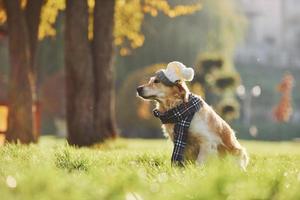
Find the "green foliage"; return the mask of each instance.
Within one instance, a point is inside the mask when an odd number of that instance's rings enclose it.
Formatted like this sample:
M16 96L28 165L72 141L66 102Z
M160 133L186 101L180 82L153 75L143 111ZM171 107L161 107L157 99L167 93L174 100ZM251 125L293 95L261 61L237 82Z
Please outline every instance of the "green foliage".
M300 148L299 144L290 142L275 143L267 142L243 142L250 154L251 160L246 173L242 172L236 167L235 162L232 158L225 158L221 161L212 159L204 166L200 167L193 165L189 165L184 169L170 167L170 157L172 145L164 140L129 140L119 139L114 142L115 148L106 148L105 144L103 148L79 149L65 145L63 140L48 138L42 138L40 144L27 146L17 145L7 145L0 148L0 187L1 199L28 199L32 200L39 199L140 199L148 200L157 199L268 199L288 200L300 198ZM62 156L64 160L70 156L71 160L83 158L89 160L90 164L86 166L86 170L73 170L69 171L56 165L58 155ZM64 156L67 151L69 156Z
M221 69L223 65L223 60L220 58L211 58L203 59L203 57L200 61L200 63L198 64L201 68L200 71L201 69L200 73L206 74L211 72L215 70Z
M199 58L197 62L196 75L194 80L194 84L200 84L204 90L203 95L208 103L213 105L218 113L226 120L231 121L239 117L239 104L236 98L235 94L235 90L238 85L240 81L239 75L233 68L230 64L230 59L227 58L217 53L203 53Z
M191 14L201 9L201 5L200 2L189 5L177 5L171 6L167 0L158 0L154 1L150 0L116 0L115 11L114 44L120 48L120 54L124 56L129 54L131 49L141 47L144 42L144 36L141 29L145 14L149 14L154 17L160 12L171 18L187 15ZM54 25L60 12L64 11L66 7L66 0L47 0L44 4L41 12L38 38L41 40L47 37L56 35L56 30ZM93 13L95 4L95 0L88 0L89 14L90 14L88 31L89 29L89 39L93 39ZM5 24L7 17L3 4L3 0L0 0L0 25ZM27 3L27 0L20 0L20 6L25 7Z
M233 55L237 45L243 38L246 26L246 19L244 15L238 5L237 1L233 0L222 1L216 0L203 0L203 8L200 14L202 17L203 28L207 31L203 39L204 45L201 46L201 52L216 52L222 55L231 57Z
M239 116L239 111L240 109L238 101L234 98L230 97L224 97L217 105L216 109L219 114L224 117L225 120L230 121L231 121L238 118Z
M204 0L203 3L202 18L206 19L204 26L207 31L204 35L204 39L203 44L200 49L201 54L197 61L197 81L203 86L207 101L214 106L219 114L224 118L231 121L239 116L239 106L235 94L235 90L240 82L239 74L237 73L233 64L233 56L237 45L243 37L246 23L245 16L239 11L237 2L232 0L230 1Z
M144 20L145 14L149 14L153 17L157 16L159 12L160 12L171 18L192 14L202 8L199 2L194 4L188 5L182 5L170 6L169 1L167 0L155 0L157 1L149 0L117 0L115 8L115 27L114 31L115 43L116 46L120 47L120 54L123 56L127 55L131 53L131 49L137 48L142 46L145 38L142 32L142 25Z
M215 80L215 85L216 89L223 91L227 89L232 88L234 89L235 85L236 87L236 82L237 82L234 75L232 74L224 74L223 76L219 77Z
M194 14L176 18L171 20L163 15L159 15L155 18L145 17L145 21L142 29L145 35L146 40L141 48L134 50L132 55L125 57L117 57L118 78L122 79L136 69L142 66L148 66L154 63L163 62L169 62L175 60L182 61L187 67L197 66L197 56L206 52L210 53L216 53L225 57L231 62L227 65L232 66L232 57L237 45L243 38L246 25L246 19L237 1L233 0L219 1L221 0L201 0L202 9ZM184 4L191 4L195 0L185 0ZM182 1L174 1L177 2L184 2Z

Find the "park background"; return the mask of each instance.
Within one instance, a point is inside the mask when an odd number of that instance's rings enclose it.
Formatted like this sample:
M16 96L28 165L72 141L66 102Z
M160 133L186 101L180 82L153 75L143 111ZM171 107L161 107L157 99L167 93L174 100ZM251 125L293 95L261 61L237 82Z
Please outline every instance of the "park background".
M299 92L300 62L300 7L298 1L290 0L259 1L233 0L222 2L216 0L199 2L193 0L179 1L169 1L170 6L169 10L150 3L142 8L143 11L137 12L141 8L138 1L128 1L127 6L121 1L117 1L120 7L115 16L122 25L116 25L115 29L113 66L115 85L117 132L123 137L162 138L159 122L151 116L151 105L136 98L135 89L139 84L146 83L151 75L158 69L165 66L170 61L177 60L196 70L196 76L194 81L190 86L193 91L203 96L235 129L239 138L248 139L279 140L289 140L299 138L300 130L300 96ZM36 70L36 101L38 105L38 133L44 135L57 135L63 137L67 137L66 108L66 87L65 50L66 15L64 1L48 1L42 6L40 27L37 35L39 39L36 45L36 54L34 63ZM8 24L2 15L0 46L0 100L4 106L9 104L8 90L9 86L9 43ZM283 116L278 120L274 111L284 96L278 89L279 85L287 74L293 75L292 88L288 94L288 103L280 107ZM211 68L204 72L202 64L206 61L220 61L222 66L220 70L214 70L214 63ZM187 5L186 10L176 12L175 5ZM1 119L5 130L6 128L5 111ZM80 25L75 25L74 30L80 31Z
M300 147L299 143L300 133L300 81L300 0L295 0L0 0L0 189L1 199L118 199L122 200L171 199L300 199ZM196 72L195 78L189 85L192 91L202 96L235 130L241 144L247 149L250 159L246 173L240 170L230 156L218 159L210 158L202 167L188 162L184 168L172 167L170 161L173 144L162 136L159 121L152 116L153 105L136 97L136 87L146 82L155 72L173 60L181 61L188 67L193 67Z

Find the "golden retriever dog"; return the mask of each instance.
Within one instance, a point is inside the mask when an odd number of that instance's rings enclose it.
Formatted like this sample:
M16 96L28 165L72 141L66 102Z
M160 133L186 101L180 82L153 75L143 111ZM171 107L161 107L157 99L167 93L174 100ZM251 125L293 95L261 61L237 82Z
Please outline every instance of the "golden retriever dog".
M210 155L219 155L230 154L234 156L238 159L239 166L244 170L245 170L249 160L246 150L238 141L233 130L202 98L197 96L202 100L203 104L199 111L195 113L188 131L188 137L184 155L186 160L195 161L197 164L202 165ZM177 84L173 86L168 86L164 84L155 76L150 78L150 81L146 84L142 85L137 88L137 92L138 96L145 100L153 100L157 102L157 108L160 112L164 112L179 105L184 102L188 101L188 96L190 92L185 82L183 81L177 81ZM164 134L170 138L173 142L174 136L174 124L163 124L162 127Z

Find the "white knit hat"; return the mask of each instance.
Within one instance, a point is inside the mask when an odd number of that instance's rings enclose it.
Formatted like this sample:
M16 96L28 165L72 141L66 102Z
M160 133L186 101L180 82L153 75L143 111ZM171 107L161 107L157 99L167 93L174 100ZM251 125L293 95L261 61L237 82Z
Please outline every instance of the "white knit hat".
M188 68L183 64L182 63L177 61L172 61L174 62L170 62L167 66L167 68L162 70L157 73L157 76L163 81L164 81L164 79L168 86L169 85L172 83L175 84L175 82L179 80L184 81L192 81L194 76L194 71L192 68ZM169 80L165 80L166 77Z

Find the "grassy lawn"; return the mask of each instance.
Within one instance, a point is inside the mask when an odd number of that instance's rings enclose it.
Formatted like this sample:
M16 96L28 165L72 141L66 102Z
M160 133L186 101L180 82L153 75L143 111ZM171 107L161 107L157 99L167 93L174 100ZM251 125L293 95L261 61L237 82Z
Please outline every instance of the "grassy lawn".
M168 199L241 199L300 199L300 144L285 142L280 143L262 142L243 142L250 154L251 160L247 173L241 172L234 164L230 158L221 161L211 160L206 166L200 167L191 165L184 169L171 168L169 159L172 148L171 144L165 140L131 140L119 139L115 142L109 142L104 145L95 147L91 149L87 148L76 149L67 145L64 140L44 136L38 145L25 146L17 145L8 145L0 148L0 199L39 199L95 199L150 200L157 199L161 200Z

